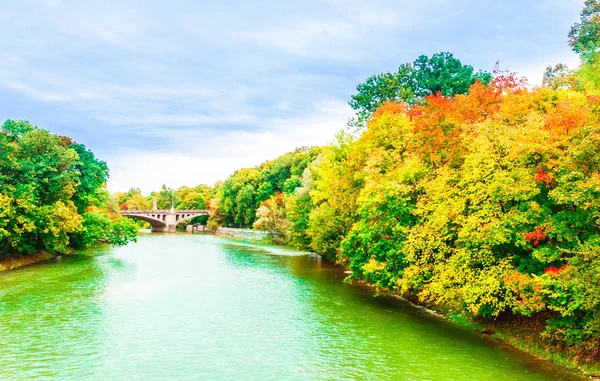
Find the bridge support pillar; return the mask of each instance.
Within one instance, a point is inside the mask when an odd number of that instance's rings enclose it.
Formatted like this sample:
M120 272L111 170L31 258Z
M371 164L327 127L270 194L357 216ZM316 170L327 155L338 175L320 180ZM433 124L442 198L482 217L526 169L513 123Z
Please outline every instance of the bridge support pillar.
M175 226L154 225L153 225L151 225L151 232L175 232Z

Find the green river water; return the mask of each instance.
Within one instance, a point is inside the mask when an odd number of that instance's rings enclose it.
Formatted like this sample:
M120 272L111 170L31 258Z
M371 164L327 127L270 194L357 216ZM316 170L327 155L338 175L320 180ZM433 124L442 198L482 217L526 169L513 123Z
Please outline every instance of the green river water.
M433 316L400 300L373 297L371 290L343 283L343 270L313 255L279 247L241 242L204 234L142 234L137 243L120 248L102 247L0 274L0 380L160 380L169 379L192 380L563 380L577 379L549 363L537 360Z

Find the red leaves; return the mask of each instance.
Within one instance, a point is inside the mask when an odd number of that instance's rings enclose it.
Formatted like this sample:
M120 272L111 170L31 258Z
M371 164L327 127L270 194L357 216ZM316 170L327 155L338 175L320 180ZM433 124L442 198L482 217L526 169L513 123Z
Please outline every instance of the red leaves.
M525 239L528 243L532 243L534 247L536 247L541 243L547 240L547 237L544 232L543 232L541 227L536 227L533 232L525 233Z
M538 182L544 183L546 186L550 186L552 180L550 177L543 169L539 168L537 170L536 168L537 176L535 177L535 181Z
M550 275L557 274L564 270L568 267L566 264L565 266L559 267L550 266L544 270L544 273Z
M60 135L58 136L62 145L66 147L69 147L72 143L75 144L70 137Z
M426 104L414 106L410 115L414 125L414 133L420 143L418 149L428 161L435 163L441 163L450 161L460 150L461 146L460 133L461 133L460 116L457 112L457 102L456 98L442 96L439 92L435 95L425 96Z
M502 93L506 91L514 92L526 90L528 86L528 82L526 78L523 77L519 78L513 73L507 74L496 75L492 83L492 84L498 91Z

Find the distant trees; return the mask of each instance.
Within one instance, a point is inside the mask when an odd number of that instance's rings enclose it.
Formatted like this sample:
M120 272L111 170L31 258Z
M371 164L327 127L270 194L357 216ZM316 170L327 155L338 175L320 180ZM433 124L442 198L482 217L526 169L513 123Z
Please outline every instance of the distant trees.
M174 190L164 184L163 184L159 192L152 192L150 195L150 199L157 198L157 208L161 210L166 210L171 209L172 205L174 207L176 202L174 192Z
M574 80L573 73L565 64L559 63L553 67L551 66L547 67L544 73L543 78L543 85L547 86L555 90L561 88L567 88L571 87L575 85Z
M256 211L262 203L280 194L291 195L301 183L302 174L308 164L316 158L320 150L316 148L309 148L303 147L279 157L272 161L264 163L256 168L247 168L238 171L220 185L216 196L220 210L225 216L223 223L228 226L245 227L251 227L257 219Z
M184 186L176 190L175 194L176 198L179 202L177 205L177 209L184 210L201 210L206 209L210 206L210 202L212 194L212 188L206 185L199 185L192 188Z

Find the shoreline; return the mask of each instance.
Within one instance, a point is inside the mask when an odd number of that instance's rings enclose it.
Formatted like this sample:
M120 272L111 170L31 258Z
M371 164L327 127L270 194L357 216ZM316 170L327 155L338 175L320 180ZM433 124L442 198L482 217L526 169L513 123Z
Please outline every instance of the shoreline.
M393 298L407 303L414 307L434 316L466 328L485 337L540 360L546 361L570 372L594 381L600 381L600 362L586 363L577 361L576 355L547 341L539 335L543 330L530 328L540 321L533 318L516 318L506 321L485 321L466 317L446 307L422 304L413 299L404 297L392 291L386 290L378 290L376 286L362 279L344 280L354 286L369 288L374 293L374 297L380 296ZM217 231L215 235L230 238L247 240L251 242L265 242L265 239L254 239L240 235L229 234ZM332 261L322 256L321 257L341 267L346 275L351 275L350 269L343 264ZM253 229L230 229L239 232L252 233ZM294 247L288 244L282 244L275 242L268 242L280 245Z
M46 251L41 251L41 252L19 256L20 257L11 257L0 260L0 272L12 270L33 264L56 257L59 254L52 254Z

